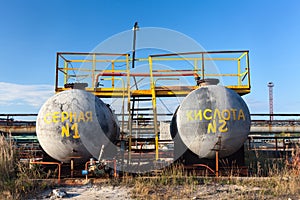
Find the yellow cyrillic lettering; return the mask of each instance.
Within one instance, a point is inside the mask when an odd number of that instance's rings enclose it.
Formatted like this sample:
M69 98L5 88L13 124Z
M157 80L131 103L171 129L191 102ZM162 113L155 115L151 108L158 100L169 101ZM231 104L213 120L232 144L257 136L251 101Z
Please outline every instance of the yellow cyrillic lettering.
M77 121L76 115L77 117L76 113L74 113L70 112L70 122L71 124L74 120L75 124Z
M44 122L48 124L52 123L51 122L51 120L48 120L48 118L50 114L51 113L46 113L46 115L44 117Z
M90 121L88 122L92 122L92 111L89 111L85 113L86 121L86 122Z
M186 115L188 119L188 121L193 121L194 119L191 114L192 114L192 110L190 110L186 112Z
M66 121L69 117L69 116L68 112L63 111L61 114L61 122L62 122Z
M68 137L70 136L69 128L69 124L67 122L66 125L62 127L61 134L63 138L65 136Z
M233 120L236 120L236 113L237 109L230 109L232 112L233 116Z
M80 138L79 132L78 129L78 123L74 123L71 128L72 131L73 129L74 133L73 138L76 139Z
M215 120L218 114L218 118L220 121L221 117L220 112L217 108L216 110L215 108L213 120L214 118Z
M216 133L216 127L217 129L216 125L216 121L214 120L208 124L208 128L207 132L208 134L212 132L212 133Z
M221 124L218 129L219 131L219 132L223 133L228 131L228 127L225 125L227 124L225 120L219 120L220 125Z
M239 110L238 120L240 120L242 118L244 120L245 120L245 116L242 109Z
M203 113L203 117L207 120L211 120L212 119L212 115L210 113L210 116L207 116L207 112L213 113L212 112L212 110L210 109L205 109Z
M84 113L82 112L80 112L78 118L78 122L82 121L85 122Z
M230 118L230 111L226 109L224 110L222 110L222 118L225 120L229 120Z
M60 114L59 116L59 114L61 113L57 112L53 112L52 119L52 120L54 123L58 123L59 121Z
M197 110L194 110L194 120L197 120L198 116L200 121L201 119L202 121L202 110L199 110L197 113Z

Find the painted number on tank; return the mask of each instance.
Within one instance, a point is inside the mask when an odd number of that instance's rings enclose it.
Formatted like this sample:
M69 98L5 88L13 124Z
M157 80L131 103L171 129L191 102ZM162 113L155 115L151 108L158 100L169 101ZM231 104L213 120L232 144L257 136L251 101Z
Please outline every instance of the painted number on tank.
M68 123L66 123L66 125L62 127L61 133L62 137L70 137L70 128ZM76 139L80 138L78 131L78 123L74 123L71 127L71 131L72 130L74 134L73 133L73 138Z
M64 112L60 112L46 113L43 119L46 124L59 123L63 124L62 125L61 132L61 136L64 137L70 137L70 129L73 133L73 136L71 136L75 139L79 139L80 137L78 126L79 121L80 122L84 122L84 123L88 122L92 122L93 120L91 111L83 112L75 113L77 112L68 112L62 111Z

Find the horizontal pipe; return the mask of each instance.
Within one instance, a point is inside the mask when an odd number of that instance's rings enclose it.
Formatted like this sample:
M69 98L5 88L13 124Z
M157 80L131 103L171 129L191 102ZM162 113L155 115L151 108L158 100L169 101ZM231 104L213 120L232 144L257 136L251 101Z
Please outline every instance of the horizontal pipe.
M0 116L36 116L39 114L10 114L6 113L8 114L0 114Z
M62 163L56 162L45 162L41 161L41 162L34 161L30 161L30 164L34 164L49 165L58 165L58 184L60 184L61 176L61 167Z
M300 114L287 113L277 114L273 114L259 113L254 113L250 115L253 116L300 116Z
M261 133L268 133L266 132L275 133L300 133L300 127L298 126L275 126L258 127L251 126L250 131L250 132Z
M153 74L154 77L163 76L192 76L195 74L193 73L172 73L168 74L160 73L156 73L158 74ZM127 74L125 73L106 72L98 74L101 76L127 76ZM143 77L147 77L149 76L150 78L150 74L148 73L131 73L130 76L137 77L135 76Z

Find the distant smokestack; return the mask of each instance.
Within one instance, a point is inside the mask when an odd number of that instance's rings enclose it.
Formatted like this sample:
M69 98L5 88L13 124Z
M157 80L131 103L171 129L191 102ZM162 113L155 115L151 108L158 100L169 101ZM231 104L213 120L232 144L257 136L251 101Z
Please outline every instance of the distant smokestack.
M269 82L267 86L269 87L269 109L270 119L272 122L273 118L273 89L274 85L273 82Z

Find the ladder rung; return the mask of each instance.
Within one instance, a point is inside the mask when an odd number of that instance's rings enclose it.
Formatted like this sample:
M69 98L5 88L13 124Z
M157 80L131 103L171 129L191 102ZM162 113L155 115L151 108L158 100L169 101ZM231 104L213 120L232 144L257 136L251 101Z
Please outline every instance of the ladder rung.
M132 101L152 101L152 99L147 98L149 99L143 99L137 98L135 99L129 99Z
M156 150L154 149L132 149L132 151L137 152L153 152Z
M153 110L153 108L133 108L132 111L142 111Z
M155 142L155 138L132 138L131 140L133 141L142 142Z
M154 127L148 128L150 127L139 127L137 128L132 128L132 130L136 130L145 131L154 130Z
M133 118L133 120L138 120L136 121L143 120L153 120L153 118Z

